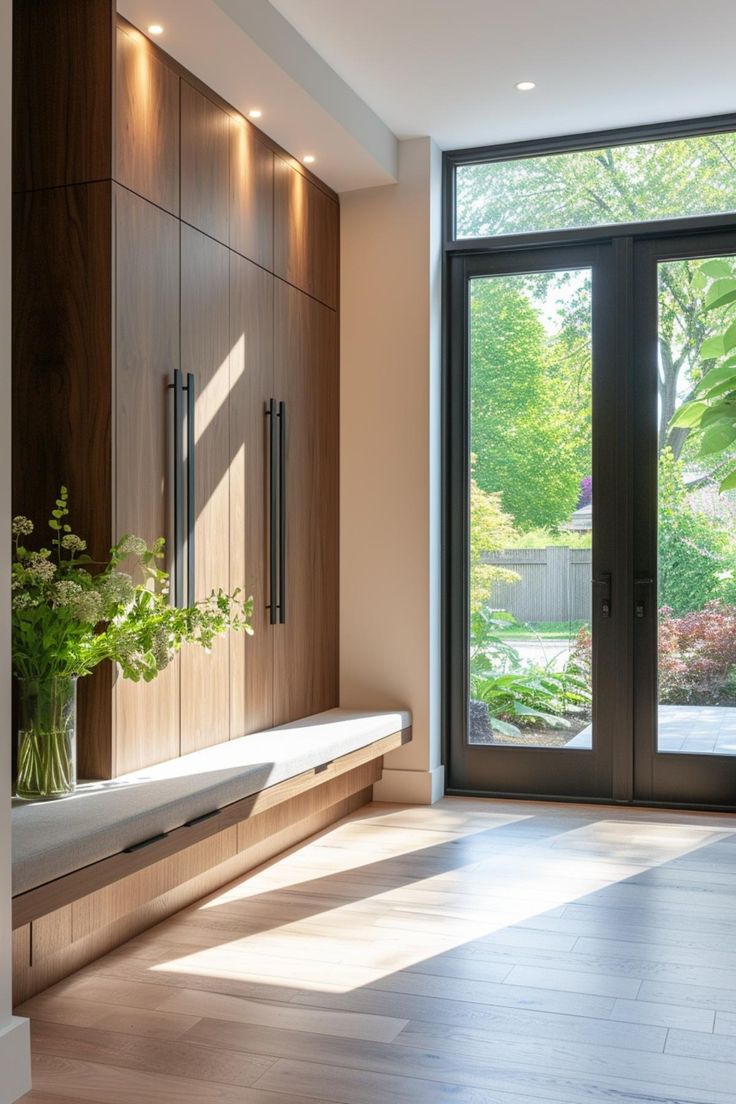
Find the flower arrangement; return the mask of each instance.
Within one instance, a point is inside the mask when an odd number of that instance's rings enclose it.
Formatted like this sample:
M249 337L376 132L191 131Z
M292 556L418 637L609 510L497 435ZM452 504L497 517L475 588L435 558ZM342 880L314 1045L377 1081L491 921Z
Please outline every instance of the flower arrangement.
M218 590L185 609L170 605L168 575L159 565L165 551L162 537L149 546L143 538L127 534L111 549L108 562L95 564L87 553L87 543L73 532L67 520L69 513L68 490L62 487L49 523L53 536L51 548L29 549L24 541L33 533L33 523L22 515L13 519L14 554L12 568L12 645L14 674L20 680L21 698L17 793L21 796L55 796L74 787L73 693L77 678L89 675L103 661L115 661L125 679L150 681L166 668L185 642L209 648L215 638L230 630L251 633L252 600Z

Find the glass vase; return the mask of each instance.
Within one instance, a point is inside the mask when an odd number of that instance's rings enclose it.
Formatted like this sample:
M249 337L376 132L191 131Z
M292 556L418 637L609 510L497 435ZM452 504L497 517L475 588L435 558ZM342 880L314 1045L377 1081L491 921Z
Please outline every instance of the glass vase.
M18 679L19 692L18 729L18 752L16 796L26 799L49 799L63 796L73 792L76 786L76 677L62 677L45 679Z

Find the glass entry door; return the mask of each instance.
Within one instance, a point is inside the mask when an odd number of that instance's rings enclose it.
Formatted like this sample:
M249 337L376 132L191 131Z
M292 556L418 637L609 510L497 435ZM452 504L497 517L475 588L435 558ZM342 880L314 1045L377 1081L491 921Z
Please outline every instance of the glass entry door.
M612 583L621 574L622 492L618 454L625 446L620 423L612 290L613 247L586 246L462 259L453 281L467 321L464 359L466 388L459 400L465 407L452 446L463 467L464 492L455 501L454 581L465 580L461 600L453 604L455 646L462 651L464 695L455 695L455 730L464 734L451 748L451 786L477 792L610 797L615 785L614 738L626 718L614 675L621 638L623 598Z
M634 500L635 760L634 793L637 800L728 806L736 804L736 475L736 261L736 233L646 241L637 244L634 255L636 319L634 386Z
M448 470L446 576L449 786L452 791L722 807L736 807L736 232L715 230L669 237L662 230L584 244L451 257L449 276L451 318L463 320L462 337L449 346L447 402Z

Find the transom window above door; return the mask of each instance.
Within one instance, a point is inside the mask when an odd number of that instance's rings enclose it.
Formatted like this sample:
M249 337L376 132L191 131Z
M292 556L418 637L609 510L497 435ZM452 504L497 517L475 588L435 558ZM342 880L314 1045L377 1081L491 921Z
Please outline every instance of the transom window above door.
M611 144L535 156L498 148L489 159L467 150L468 160L455 164L454 189L454 238L471 239L578 228L646 222L736 212L736 133L729 130L684 137L623 144Z

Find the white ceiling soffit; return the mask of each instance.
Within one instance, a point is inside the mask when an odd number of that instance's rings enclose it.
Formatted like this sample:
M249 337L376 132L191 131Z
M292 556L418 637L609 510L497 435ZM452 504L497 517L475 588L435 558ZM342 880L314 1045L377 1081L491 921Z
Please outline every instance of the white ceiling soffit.
M395 182L397 169L397 142L389 128L330 67L267 0L118 0L118 11L143 32L152 24L160 24L164 30L154 41L244 114L256 107L264 112L257 125L297 158L311 153L316 159L311 169L337 192Z
M736 32L736 0L710 0L706 5L689 0L354 0L272 0L274 4L345 81L369 104L399 138L430 135L443 148L457 148L736 111L733 48ZM514 84L528 79L537 83L534 92L518 93Z

